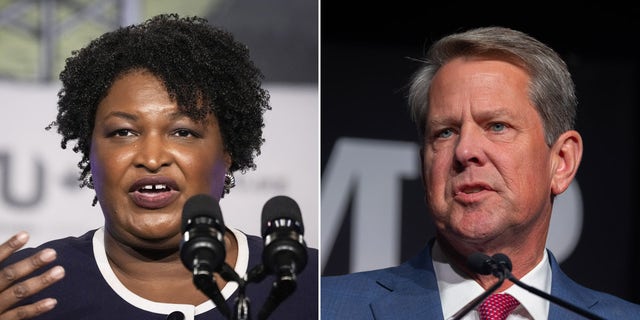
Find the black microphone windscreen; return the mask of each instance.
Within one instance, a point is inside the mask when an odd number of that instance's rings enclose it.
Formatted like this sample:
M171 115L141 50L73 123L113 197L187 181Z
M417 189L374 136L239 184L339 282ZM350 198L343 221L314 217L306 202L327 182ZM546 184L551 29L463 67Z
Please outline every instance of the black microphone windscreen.
M224 224L221 209L218 202L214 198L207 194L199 194L191 197L186 201L183 207L182 218L182 224L181 228L182 232L186 232L187 225L191 219L200 216L205 216L214 219L224 231Z
M304 234L304 227L302 221L301 211L296 201L287 196L279 195L268 200L263 207L262 214L262 218L261 234L264 236L267 231L270 222L277 219L289 219L295 221L300 233Z
M470 269L474 272L479 273L477 274L487 275L491 274L491 262L492 258L484 254L479 252L475 252L467 257L467 264Z
M500 253L498 253L492 256L492 257L498 264L502 264L510 271L512 271L512 263L510 259L507 255Z

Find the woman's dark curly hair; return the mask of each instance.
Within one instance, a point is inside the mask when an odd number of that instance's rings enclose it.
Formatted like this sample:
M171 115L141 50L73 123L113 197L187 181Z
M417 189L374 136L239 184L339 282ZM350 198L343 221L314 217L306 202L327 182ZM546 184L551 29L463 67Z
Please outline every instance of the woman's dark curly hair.
M254 157L260 154L260 149L264 141L262 134L264 112L270 109L268 92L261 87L263 75L250 59L248 48L235 40L230 33L211 26L206 19L195 17L180 17L176 14L161 14L139 24L121 28L103 35L89 43L85 48L73 52L60 76L62 87L58 94L58 116L51 126L57 126L57 132L62 135L61 147L65 150L70 140L78 140L72 151L82 153L82 159L79 163L81 187L87 186L91 187L89 154L97 107L111 86L118 77L132 70L146 70L160 79L173 100L177 102L180 111L196 121L202 121L209 114L214 114L218 121L225 150L232 156L230 171L255 169Z

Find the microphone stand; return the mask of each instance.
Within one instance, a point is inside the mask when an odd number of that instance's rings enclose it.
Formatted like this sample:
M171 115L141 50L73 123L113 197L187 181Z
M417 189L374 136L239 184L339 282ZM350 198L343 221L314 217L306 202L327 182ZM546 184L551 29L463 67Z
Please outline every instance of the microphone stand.
M267 319L280 303L286 299L297 287L296 277L293 273L283 277L280 277L274 282L268 297L258 314L258 319L263 320ZM244 282L248 283L252 282L257 283L263 281L269 273L264 266L264 264L257 265L246 274Z
M239 286L234 308L233 317L220 292L217 288L211 276L201 275L197 275L194 268L194 282L199 289L209 296L218 307L220 311L227 319L240 320L251 320L250 307L250 300L246 295L246 286L250 283L258 283L263 281L269 273L267 271L263 264L257 265L248 272L244 277L240 277L229 265L224 263L219 273L225 280L237 282ZM261 320L267 319L275 308L291 294L296 289L297 285L295 273L277 280L273 284L270 295L257 316Z
M249 303L248 299L245 295L245 281L225 262L218 271L218 272L222 278L229 282L233 281L238 283L239 287L239 294L236 303L236 307L234 311L233 318L230 309L216 284L214 275L206 268L202 268L198 265L195 266L193 272L193 281L196 287L200 290L212 300L220 312L226 319L243 320L249 320Z
M587 311L577 307L567 302L538 289L534 287L525 284L520 281L509 273L508 279L517 285L525 289L530 292L549 300L561 306L585 317L590 319L603 320L605 319Z
M234 320L250 320L250 301L245 292L246 286L246 281L242 280L238 282L239 286L238 291L238 296L235 303L234 314Z
M577 307L561 299L551 295L545 292L534 287L528 285L522 282L512 275L507 265L504 261L499 261L498 263L502 268L503 272L507 275L507 279L524 289L534 294L544 298L563 307L580 315L589 319L604 320L603 318L585 310Z
M225 300L215 282L214 275L207 270L200 269L197 265L193 271L193 281L196 287L211 299L218 308L221 313L226 319L230 319L231 315L229 308L225 302Z
M464 308L457 312L451 320L459 320L476 307L490 295L494 292L504 283L505 279L505 273L499 270L495 269L491 272L495 275L494 276L498 277L498 281L487 290L478 296L473 300L467 304Z
M221 276L228 281L233 281L238 283L238 296L236 299L234 307L233 320L250 320L250 301L246 294L246 281L237 274L229 265L225 263L222 267L220 271Z
M248 283L255 282L255 283L260 282L266 277L266 273L264 268L262 264L257 265L241 278L234 272L232 274L236 274L237 278L233 279L239 284L238 293L238 297L236 298L234 312L234 320L251 320L250 307L250 299L246 295L246 287Z
M260 311L258 315L258 320L263 320L267 319L280 303L285 300L288 296L292 294L295 290L297 286L295 274L291 274L281 278L280 277L274 282L267 300Z

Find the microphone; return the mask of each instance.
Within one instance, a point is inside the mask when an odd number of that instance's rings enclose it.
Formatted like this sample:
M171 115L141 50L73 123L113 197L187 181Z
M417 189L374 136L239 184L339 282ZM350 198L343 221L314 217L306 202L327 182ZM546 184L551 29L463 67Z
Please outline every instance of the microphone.
M589 319L599 319L603 320L605 319L592 313L584 309L578 307L534 287L528 285L522 282L511 274L512 266L511 260L506 254L499 253L492 256L492 258L500 269L506 274L508 279L515 284L536 295L548 300Z
M299 206L295 201L289 197L281 195L272 198L265 203L262 212L262 226L261 231L264 241L263 262L268 272L274 274L281 279L289 277L293 278L305 268L307 261L307 257L306 244L303 237L304 231L304 227Z
M470 255L467 259L467 264L470 269L474 272L482 275L486 275L493 274L499 276L496 272L502 272L502 269L498 268L496 262L489 256L479 252L475 252Z
M500 267L509 277L512 276L510 272L512 271L512 264L510 259L506 254L500 253L496 253L498 254L494 254L491 258L495 261L497 267Z
M506 274L502 268L498 266L498 263L489 256L479 252L475 252L467 257L467 266L474 272L483 275L487 275L492 274L498 278L497 282L481 294L471 301L453 316L452 320L459 320L475 308L490 295L494 292L505 282Z
M274 274L276 278L267 300L258 314L259 319L266 319L276 307L297 288L296 277L305 267L307 262L307 255L306 244L303 237L304 231L301 212L297 203L290 197L280 195L269 199L264 205L261 218L262 222L261 231L264 241L264 249L262 257L265 271L270 274Z
M192 271L195 286L210 298L226 318L230 318L231 313L214 279L214 272L228 272L229 267L225 265L224 260L226 256L226 251L224 243L224 234L225 228L220 207L217 201L207 194L198 194L188 199L183 208L181 230L183 234L183 238L180 244L180 257L186 268Z

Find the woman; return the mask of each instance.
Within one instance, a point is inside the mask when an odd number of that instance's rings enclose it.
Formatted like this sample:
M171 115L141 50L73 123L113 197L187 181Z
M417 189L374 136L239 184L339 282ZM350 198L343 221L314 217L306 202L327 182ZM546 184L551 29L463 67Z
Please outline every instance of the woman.
M262 73L251 62L247 48L225 31L211 27L204 19L159 15L139 25L122 28L103 35L69 58L60 76L62 88L59 94L58 115L53 125L62 136L62 149L75 139L73 150L83 155L79 164L81 185L95 189L94 205L99 203L105 218L105 226L79 237L60 239L12 254L26 243L28 235L22 231L0 247L0 319L22 319L41 315L41 319L210 319L220 317L220 310L193 283L192 274L180 260L181 222L182 209L187 199L198 194L206 194L219 201L234 185L233 172L255 169L254 157L259 155L262 142L263 113L270 109L268 92L261 88ZM309 262L297 279L297 291L276 308L272 315L276 319L317 319L317 249L308 249ZM241 277L261 262L263 239L229 228L224 237L226 252L225 262ZM261 282L247 284L246 296L250 299L252 314L256 314L267 299L274 280L270 277ZM237 296L238 282L226 283L222 277L214 276L216 282L231 309Z

